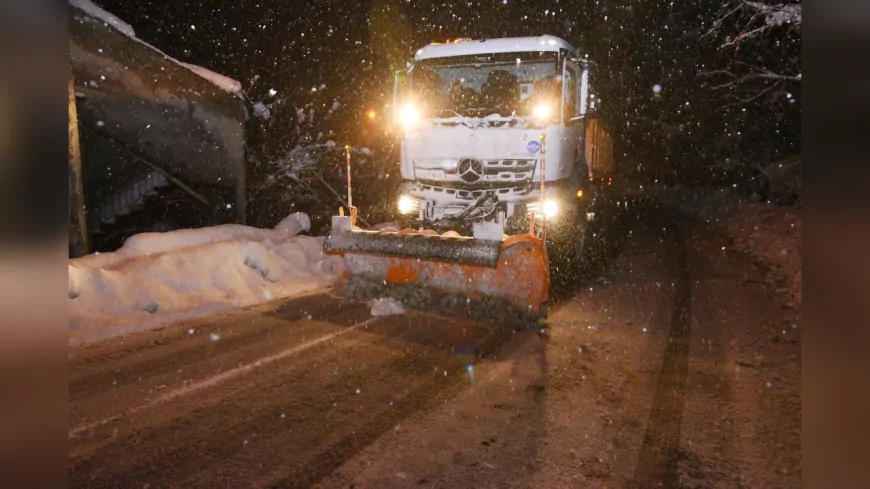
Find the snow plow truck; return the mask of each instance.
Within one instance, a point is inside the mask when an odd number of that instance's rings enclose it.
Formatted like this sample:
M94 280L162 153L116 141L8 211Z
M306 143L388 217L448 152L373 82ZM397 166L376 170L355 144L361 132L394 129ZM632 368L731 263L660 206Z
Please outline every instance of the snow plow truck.
M580 266L587 236L591 236L613 172L612 144L604 125L594 117L595 97L590 90L590 64L573 46L558 37L546 36L476 40L466 39L430 44L418 50L406 69L395 73L393 104L394 123L399 125L401 139L399 164L403 181L397 205L405 220L402 229L365 230L356 225L355 210L333 217L332 227L324 242L324 252L345 255L348 268L336 285L336 293L363 300L390 296L411 307L448 312L505 316L532 323L546 316L552 273L566 273Z

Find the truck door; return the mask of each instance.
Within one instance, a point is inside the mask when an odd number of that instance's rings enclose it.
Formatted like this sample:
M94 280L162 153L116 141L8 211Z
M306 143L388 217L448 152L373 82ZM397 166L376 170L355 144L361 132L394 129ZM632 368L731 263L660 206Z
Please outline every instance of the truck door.
M566 162L571 165L571 186L576 189L580 187L587 176L581 175L581 163L583 159L583 144L585 124L581 112L581 104L579 99L580 73L576 61L566 57L563 67L563 92L562 119L565 126L566 150Z

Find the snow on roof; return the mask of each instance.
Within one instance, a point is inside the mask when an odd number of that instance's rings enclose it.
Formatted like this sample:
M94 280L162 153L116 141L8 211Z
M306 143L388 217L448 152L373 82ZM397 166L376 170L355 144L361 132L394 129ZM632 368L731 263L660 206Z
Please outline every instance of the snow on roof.
M455 56L514 52L547 51L557 52L563 49L576 56L578 52L573 46L558 37L547 35L533 37L523 37L473 40L469 39L463 39L447 43L432 43L418 50L415 55L415 60L418 61L426 59Z
M124 22L114 15L106 11L89 0L69 0L70 4L78 8L92 16L101 20L112 26L132 39L159 53L169 60L189 70L212 83L225 91L232 93L244 99L242 87L240 82L224 75L219 74L200 66L182 62L168 55L152 45L136 37L134 29L128 24Z
M106 11L92 2L91 0L70 0L70 4L111 25L123 33L131 37L135 38L135 32L131 25L124 22L114 15Z
M203 78L208 80L219 87L228 92L238 94L243 90L240 82L224 75L219 74L200 66L195 65L183 62L177 61L177 63L187 68Z

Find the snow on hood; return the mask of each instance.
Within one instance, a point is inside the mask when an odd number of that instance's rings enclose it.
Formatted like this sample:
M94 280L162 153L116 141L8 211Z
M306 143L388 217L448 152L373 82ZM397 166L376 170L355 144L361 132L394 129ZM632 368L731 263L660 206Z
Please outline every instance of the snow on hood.
M503 116L497 113L492 114L482 117L478 117L464 116L454 112L455 116L445 117L436 117L432 119L432 123L437 126L445 125L448 126L463 125L473 129L486 126L496 127L511 128L514 126L518 126L522 128L526 128L530 126L528 120L521 116L515 115Z
M107 23L132 39L159 53L171 61L189 70L227 92L235 94L240 98L245 99L242 86L240 82L224 75L219 74L200 66L180 61L168 55L152 45L136 37L134 29L128 24L95 4L90 0L69 0L70 4L82 10L90 15Z

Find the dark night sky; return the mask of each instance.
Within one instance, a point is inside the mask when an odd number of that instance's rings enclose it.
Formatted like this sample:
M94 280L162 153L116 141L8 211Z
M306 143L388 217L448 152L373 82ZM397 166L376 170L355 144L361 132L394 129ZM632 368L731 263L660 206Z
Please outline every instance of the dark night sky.
M795 104L801 85L779 84L751 102L730 106L729 102L757 93L769 85L743 85L726 94L710 92L712 83L699 73L720 69L734 70L736 60L780 72L800 70L800 35L784 29L745 44L740 51L722 49L716 37L703 41L700 37L729 0L696 0L689 5L669 0L470 0L454 2L415 0L312 1L246 0L169 0L145 2L138 0L97 0L98 4L133 25L138 36L179 59L201 65L240 80L246 87L255 74L261 78L249 93L253 100L262 99L271 87L283 96L299 97L324 82L342 100L362 107L382 101L392 93L391 69L427 43L460 37L482 38L551 34L568 40L597 63L598 73L593 86L605 102L600 109L618 136L618 152L636 158L682 165L714 160L736 153L747 157L777 158L800 150L800 103ZM653 93L653 85L664 87L660 93ZM734 22L747 20L736 15Z
M138 36L182 60L202 65L247 83L255 74L260 74L259 89L277 88L278 92L336 81L340 84L355 79L374 84L373 77L380 77L384 89L391 90L386 54L374 39L388 37L405 56L429 42L460 37L497 37L551 33L576 43L578 8L559 1L533 2L514 0L496 0L468 2L384 1L377 0L351 1L204 0L190 2L182 1L97 0L99 4L134 26ZM385 10L396 13L386 14L387 33L375 18Z

